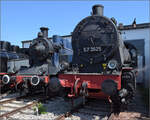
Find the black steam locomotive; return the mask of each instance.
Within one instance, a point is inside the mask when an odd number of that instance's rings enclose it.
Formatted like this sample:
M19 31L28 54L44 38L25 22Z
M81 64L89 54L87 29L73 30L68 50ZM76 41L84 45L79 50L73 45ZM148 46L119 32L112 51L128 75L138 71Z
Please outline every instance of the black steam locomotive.
M136 48L132 45L128 43L124 43L121 38L120 33L115 24L114 19L110 19L104 16L103 15L103 6L99 5L94 5L92 15L87 17L82 20L78 24L75 28L72 34L72 40L73 56L71 66L71 70L66 70L58 74L58 78L62 87L64 88L64 93L69 97L76 97L80 96L96 98L110 98L113 103L117 105L126 104L130 102L134 95L136 87L136 74L135 76L136 71L135 69L137 65L137 52Z
M12 43L5 41L0 41L0 87L1 93L7 92L6 91L14 88L14 83L10 82L10 77L16 74L17 70L15 67L13 67L7 64L9 64L9 61L15 60L26 59L29 57L27 56L25 51L26 51L25 49L21 48L18 47L20 46L12 45L10 44ZM13 70L9 71L9 67L13 68L11 69ZM17 68L20 69L18 68L22 66L16 65L18 66Z
M52 90L53 94L54 94L57 89L57 85L55 82L56 77L55 76L60 70L61 69L59 65L55 64L60 61L58 61L58 53L61 48L62 48L63 44L62 39L58 36L54 35L52 39L48 38L48 28L44 27L41 27L41 32L38 33L38 37L34 39L33 40L29 48L29 52L28 50L29 56L29 62L30 66L27 68L19 70L19 71L16 75L16 81L20 81L17 85L17 87L16 88L22 92L23 90L26 94L27 93L31 94L38 90L43 90L46 95L50 94ZM57 80L56 82L58 82ZM54 85L51 85L52 84Z

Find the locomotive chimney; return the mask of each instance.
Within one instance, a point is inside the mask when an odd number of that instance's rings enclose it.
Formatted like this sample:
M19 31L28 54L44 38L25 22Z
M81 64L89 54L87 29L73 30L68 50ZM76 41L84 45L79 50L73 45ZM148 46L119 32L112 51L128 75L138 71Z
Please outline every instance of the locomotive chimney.
M41 27L40 29L43 34L44 39L45 38L48 38L48 30L50 30L46 27Z
M103 16L103 12L104 6L99 4L98 5L94 5L92 8L92 14L94 15Z

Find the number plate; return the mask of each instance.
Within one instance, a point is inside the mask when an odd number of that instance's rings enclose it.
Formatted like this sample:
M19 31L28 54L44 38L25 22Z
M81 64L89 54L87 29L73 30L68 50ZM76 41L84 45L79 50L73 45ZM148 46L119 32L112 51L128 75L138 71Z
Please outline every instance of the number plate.
M83 50L83 52L100 52L102 50L101 47L84 47Z

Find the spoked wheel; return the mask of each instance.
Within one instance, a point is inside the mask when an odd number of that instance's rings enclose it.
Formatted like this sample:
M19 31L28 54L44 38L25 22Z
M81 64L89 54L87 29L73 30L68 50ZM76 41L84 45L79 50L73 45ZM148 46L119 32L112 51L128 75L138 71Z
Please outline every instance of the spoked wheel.
M125 91L126 89L126 93L127 92L125 96L121 96L121 97L120 100L121 98L122 108L123 110L127 109L127 105L133 101L135 95L135 91L134 86L130 83L128 83L124 89Z
M112 112L117 115L119 115L120 112L126 110L128 105L133 99L135 92L134 86L130 83L126 84L126 87L117 92L118 93L112 96L110 96L110 98L111 102L110 102L112 106Z
M134 98L136 89L136 80L135 76L134 71L125 71L124 73L123 71L122 78L122 88L119 92L120 100L121 98L122 108L125 109L126 109L128 104L131 103Z
M121 107L120 96L119 98L118 94L117 94L113 96L110 96L111 112L115 114L115 115L119 115L119 114L121 111Z

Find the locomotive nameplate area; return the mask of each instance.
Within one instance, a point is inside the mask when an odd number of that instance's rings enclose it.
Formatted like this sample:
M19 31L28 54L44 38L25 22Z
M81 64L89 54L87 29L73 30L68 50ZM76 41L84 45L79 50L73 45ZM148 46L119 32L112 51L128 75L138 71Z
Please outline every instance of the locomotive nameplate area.
M81 54L83 51L83 53L94 52L99 52L97 53L105 51L106 48L110 50L111 48L112 50L115 45L114 44L110 45L108 43L107 47L106 45L96 46L89 46L81 48L80 50Z
M100 47L84 47L83 50L83 52L101 52L102 50L102 48Z

